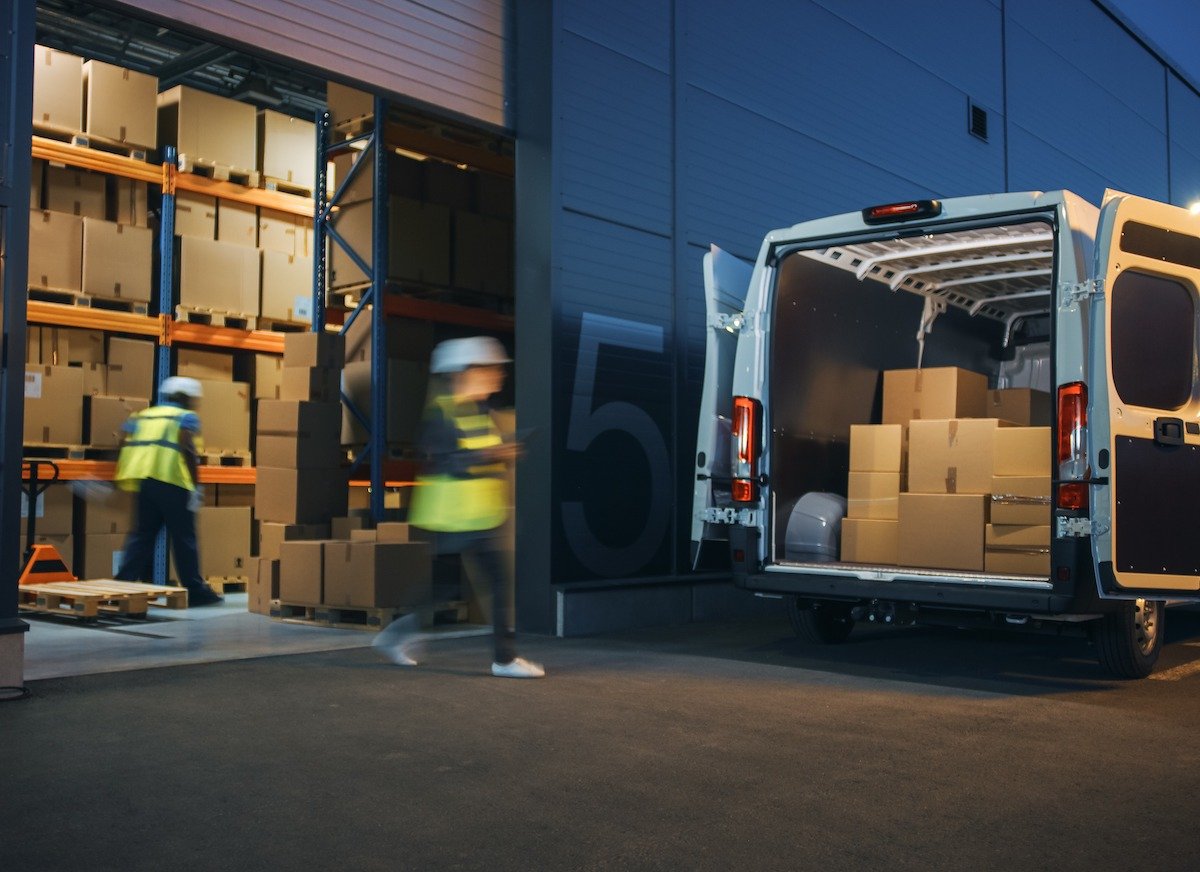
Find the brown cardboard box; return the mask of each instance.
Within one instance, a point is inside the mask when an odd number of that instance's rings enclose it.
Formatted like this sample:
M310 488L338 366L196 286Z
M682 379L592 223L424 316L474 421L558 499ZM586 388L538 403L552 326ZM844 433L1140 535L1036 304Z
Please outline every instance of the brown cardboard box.
M285 334L284 345L284 367L309 367L340 368L345 358L345 342L341 333L324 331L320 332L304 331Z
M211 380L200 380L203 393L195 409L200 419L203 442L205 451L250 452L250 392L248 383Z
M83 218L82 291L94 296L148 302L151 296L154 235L148 228L131 226L88 218Z
M324 403L333 403L340 401L341 383L341 373L340 369L317 367L296 367L285 365L282 370L280 390L280 399L292 401L310 401Z
M346 515L348 490L346 470L339 468L301 470L259 466L256 470L256 513L261 520L292 524L328 523L331 517Z
M1050 523L1051 478L1047 476L1015 476L993 477L990 515L992 523L1002 525L1046 525Z
M184 158L207 165L216 165L242 171L254 171L257 151L257 133L256 110L253 105L218 96L184 86L176 86L158 95L158 146L174 145L180 158Z
M847 516L851 518L864 519L893 520L897 518L899 496L902 486L902 478L900 472L850 472L848 478Z
M81 536L80 563L75 572L80 579L113 579L119 571L126 539L126 533L100 533Z
M44 207L43 200L44 180L46 161L34 158L31 164L31 179L30 208L34 210L40 210Z
M329 467L341 461L339 436L341 421L341 405L336 403L321 403L304 401L260 400L258 407L255 463L262 466L294 468Z
M984 528L987 521L987 497L975 494L929 494L905 493L899 497L898 565L906 566L981 571L984 563Z
M850 472L900 472L905 469L906 451L906 429L903 425L892 424L888 425L852 425L850 429Z
M315 184L316 138L314 123L269 110L260 110L258 114L258 144L259 160L258 167L267 178L289 183L298 187L312 190Z
M180 273L180 304L186 307L210 308L219 311L256 317L259 304L260 254L256 249L230 243L184 236L181 246Z
M248 611L259 614L270 616L271 601L279 598L281 569L279 559L258 559L252 561L248 591Z
M301 251L302 245L297 241L302 235L302 227L312 221L291 213L261 208L259 212L258 237L259 247L265 251L272 251L287 255L306 255L311 257L311 252Z
M1050 427L1000 427L995 434L994 476L1049 476L1051 471L1050 457L1053 450Z
M261 315L266 318L310 323L312 310L313 263L311 257L293 256L270 250L262 250L262 261Z
M435 342L434 325L432 321L390 317L385 320L384 330L387 358L402 359L425 364L429 362ZM372 330L373 308L368 306L344 331L346 363L370 361L372 347Z
M251 515L251 509L243 507L202 506L196 515L201 574L206 578L249 578Z
M331 124L336 125L352 120L374 115L374 99L371 94L330 80L327 84L327 101L331 117Z
M255 489L253 484L221 484L212 486L214 504L221 507L245 507L254 508Z
M176 198L174 232L176 236L196 238L211 241L216 239L217 213L217 198L186 191L177 191Z
M387 442L393 445L413 445L419 439L422 413L425 404L429 381L428 366L423 362L389 359L387 363L388 377L387 388L388 427ZM371 363L367 362L352 362L345 365L341 388L370 422ZM366 432L347 409L343 414L342 443L348 445L365 443Z
M105 175L56 165L51 163L45 168L44 195L47 210L67 214L103 220L107 217L107 187Z
M932 368L884 371L884 383L882 424L905 424L912 420L931 419L974 418L982 417L986 406L987 376L955 367Z
M404 543L419 540L413 539L413 530L408 523L392 522L380 522L375 528L376 540L381 543Z
M34 54L33 85L33 107L32 120L35 125L46 125L73 132L82 130L83 106L82 74L83 60L77 56L36 44Z
M118 448L124 435L123 425L133 413L148 407L148 399L103 396L92 396L85 399L86 444L98 448Z
M68 483L57 483L50 486L38 496L35 503L36 533L40 535L55 536L67 535L73 533L74 519L73 508L74 502L72 489ZM27 493L21 490L21 526L22 538L25 533L29 502Z
M350 529L348 539L351 541L366 541L373 542L377 541L376 529L371 528L369 529Z
M219 200L217 211L217 240L251 248L257 248L258 218L256 206L228 200Z
M1030 389L1002 389L988 391L985 415L1014 423L1021 426L1049 426L1051 422L1051 398L1049 393Z
M450 207L392 195L389 199L389 247L388 270L390 279L448 286L450 280L451 254L450 248ZM363 202L343 206L337 215L336 230L357 253L370 263L373 202ZM364 283L370 279L339 246L332 246L330 252L331 287L340 288Z
M108 363L107 386L108 393L113 396L128 397L153 397L154 352L155 346L153 342L114 336L109 336L107 340L107 353L106 358Z
M459 169L456 165L435 161L429 161L424 164L425 174L425 196L430 202L444 205L457 210L470 210L474 208L474 197L473 172L466 169Z
M259 528L259 556L268 559L278 559L281 545L284 541L330 539L330 528L328 523L320 524L288 524L263 521Z
M42 366L26 367L23 441L27 444L51 444L82 445L82 410L83 380L82 371L77 367Z
M507 298L513 295L513 226L511 221L459 210L454 213L453 258L453 286Z
M84 398L107 395L107 366L103 364L93 364L80 364L83 377L83 394ZM87 432L87 426L85 420L85 437Z
M26 332L26 363L35 365L43 362L43 336L50 336L50 328L45 328L29 326ZM53 363L50 359L46 363Z
M83 226L82 219L76 216L52 211L30 211L28 281L30 287L69 291L80 291L82 276Z
M1049 526L1005 526L988 524L986 528L985 549L985 570L990 573L1050 576L1050 551L1051 535Z
M84 94L85 129L90 135L151 149L157 144L157 103L158 83L157 77L94 60L83 63L82 71Z
M255 355L255 370L254 393L255 398L264 399L279 399L280 397L283 370L282 359L279 355L261 353Z
M233 381L234 369L234 359L231 354L180 347L177 351L177 361L176 374L201 380L224 381Z
M116 535L123 536L134 528L136 494L115 489L102 499L95 497L80 501L79 521L76 532L83 537L102 535Z
M331 539L349 540L351 531L367 529L369 518L362 515L348 515L350 516L335 517L331 519Z
M370 608L375 607L416 607L428 604L432 597L431 549L424 543L329 542L324 550L325 578L324 603L335 606Z
M387 181L389 193L414 200L421 200L425 195L426 162L395 153L388 153ZM339 202L345 205L373 199L372 178L372 166L369 160L358 172L345 189ZM366 152L353 151L339 155L333 158L333 187L339 187L348 176L351 169Z
M44 362L56 365L81 364L102 364L106 362L105 345L105 334L101 331L57 327L44 329L44 336L49 336L48 348L43 349Z
M320 540L290 540L282 543L279 550L280 556L279 598L281 602L291 604L317 605L323 602L324 592L324 551L329 542Z
M915 493L989 494L991 490L996 433L1000 423L995 419L954 419L950 420L913 420L909 428L908 489Z
M114 178L116 193L115 216L117 223L137 227L149 228L148 199L148 192L147 183L131 179Z
M897 520L847 518L842 520L841 531L841 560L845 562L896 565L898 556L898 534L899 524Z

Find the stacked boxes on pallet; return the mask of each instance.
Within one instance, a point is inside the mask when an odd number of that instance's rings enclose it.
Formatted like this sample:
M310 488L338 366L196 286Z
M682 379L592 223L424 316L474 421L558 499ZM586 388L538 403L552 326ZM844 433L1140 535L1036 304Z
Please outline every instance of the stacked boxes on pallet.
M403 453L413 448L417 442L429 381L428 365L435 338L432 322L407 319L388 318L385 324L385 335L387 370L387 443L392 450ZM361 311L346 331L346 361L343 379L343 388L346 395L369 423L371 419L370 389L371 383L372 325L373 309ZM341 439L343 445L356 446L366 444L367 432L352 413L346 410L343 415Z

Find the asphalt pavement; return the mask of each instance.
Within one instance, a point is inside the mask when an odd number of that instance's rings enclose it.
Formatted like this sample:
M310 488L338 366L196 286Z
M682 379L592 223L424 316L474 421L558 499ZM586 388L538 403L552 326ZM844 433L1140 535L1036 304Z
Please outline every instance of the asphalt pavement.
M1123 683L1106 679L1085 640L943 630L858 629L841 647L811 648L796 642L783 621L691 626L582 639L527 638L523 654L546 662L550 677L539 682L490 678L486 638L439 641L416 670L393 667L364 648L38 681L29 700L0 704L0 870L281 869L295 870L786 869L1192 869L1197 863L1196 817L1200 807L1200 615L1171 614L1162 679Z

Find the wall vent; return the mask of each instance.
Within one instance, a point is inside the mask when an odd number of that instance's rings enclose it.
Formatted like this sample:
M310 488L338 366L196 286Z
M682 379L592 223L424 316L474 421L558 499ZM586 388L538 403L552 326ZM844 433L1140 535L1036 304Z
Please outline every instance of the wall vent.
M988 139L988 114L986 110L969 101L969 133L974 136L986 142Z

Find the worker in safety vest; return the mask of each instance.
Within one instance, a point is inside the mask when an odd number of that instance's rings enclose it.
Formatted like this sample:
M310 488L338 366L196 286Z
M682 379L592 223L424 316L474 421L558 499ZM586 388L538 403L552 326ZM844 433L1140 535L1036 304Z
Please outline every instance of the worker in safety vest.
M492 337L472 337L444 341L434 349L430 372L446 381L446 390L437 392L427 407L422 443L428 461L415 489L408 521L413 525L433 532L438 553L461 553L469 571L482 575L490 584L493 596L494 657L491 673L497 677L540 678L546 674L540 665L516 656L509 555L499 533L510 516L512 501L508 483L508 469L520 452L519 444L505 441L491 415L487 400L503 388L506 365L511 362L502 345ZM424 642L430 638L419 633L419 618L412 614L392 624L377 636L373 647L398 665L413 666Z
M222 602L223 598L211 589L200 573L196 533L195 514L203 501L197 475L197 451L202 447L199 418L191 408L202 392L200 383L193 378L169 377L160 387L161 403L136 413L127 420L117 465L116 482L124 490L137 491L137 517L134 531L128 535L117 579L131 581L144 580L150 576L157 537L165 525L170 537L176 566L182 584L189 590L188 606L203 606Z

